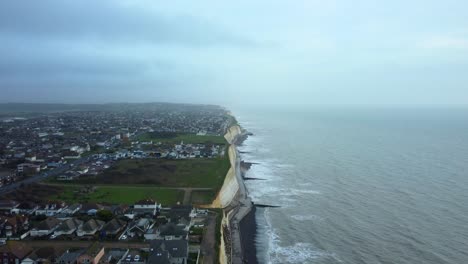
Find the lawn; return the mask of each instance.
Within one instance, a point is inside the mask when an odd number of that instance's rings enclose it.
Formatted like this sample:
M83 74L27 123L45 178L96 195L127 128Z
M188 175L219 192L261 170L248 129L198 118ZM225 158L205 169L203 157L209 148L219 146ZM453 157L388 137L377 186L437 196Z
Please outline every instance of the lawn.
M216 136L210 135L200 136L193 134L186 134L167 132L148 132L139 136L137 140L146 142L150 141L157 142L175 144L179 144L182 140L186 144L218 144L220 145L228 143L223 136Z
M221 187L225 177L230 167L229 157L226 155L223 157L208 159L184 159L178 160L156 159L137 159L121 160L117 162L110 168L106 170L101 174L94 177L82 178L72 182L82 184L109 184L113 185L130 184L149 184L161 187L188 187L213 188L216 192Z
M216 197L216 192L214 191L193 191L191 195L191 202L192 204L201 205L211 204Z
M95 191L88 193L79 192L84 188L81 186L76 185L74 186L63 186L63 191L48 198L52 200L56 199L65 201L69 203L82 202L103 202L115 204L132 204L141 199L151 198L165 205L173 205L183 200L184 191L180 190L159 188L157 187L135 186L97 186Z

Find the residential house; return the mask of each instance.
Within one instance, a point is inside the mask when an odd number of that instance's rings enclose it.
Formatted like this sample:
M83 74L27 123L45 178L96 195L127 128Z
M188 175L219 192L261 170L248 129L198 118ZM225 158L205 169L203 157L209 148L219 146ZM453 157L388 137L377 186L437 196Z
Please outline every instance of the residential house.
M37 249L27 256L27 259L23 260L20 264L25 264L32 263L30 264L45 263L55 263L55 262L59 256L59 254L58 250L54 247L44 247Z
M82 206L81 204L73 204L63 209L61 213L69 216L73 215L77 213L78 213Z
M52 202L39 206L39 208L35 210L35 215L55 216L56 214L61 213L62 210L65 209L66 205L64 202Z
M89 166L81 165L82 166L78 166L78 167L75 171L81 175L82 174L84 174L88 172L89 170Z
M191 221L191 217L190 216L192 212L192 206L179 205L171 207L169 214L171 222L176 224L183 225L189 227Z
M143 253L139 250L133 249L134 250L129 250L122 260L121 259L120 264L142 264L146 263L146 259L143 257Z
M144 235L151 226L152 228L153 223L152 219L146 218L140 218L139 220L133 221L129 224L125 234L131 237L143 237Z
M111 264L120 263L121 260L128 254L129 250L127 249L116 248L114 249L110 249L105 252L105 255L101 258L100 262L106 264Z
M19 214L24 214L31 215L35 213L35 212L39 207L36 203L27 201L25 202L20 203L18 207L12 210L12 213Z
M38 165L30 163L24 163L17 165L17 169L18 173L28 175L33 175L40 172L41 168L40 169L40 165Z
M179 225L175 225L177 224L171 222L160 226L158 229L159 232L157 234L158 239L169 240L186 240L188 235L188 231L186 230L185 226Z
M29 218L26 216L18 215L15 215L11 216L4 216L0 217L0 235L3 237L7 238L18 237L20 236L29 229Z
M83 250L79 249L81 250L72 251L68 250L61 255L56 262L58 264L77 264L77 261L80 256L84 253L84 250Z
M4 170L0 169L0 187L4 185L7 185L12 183L16 181L16 175L14 171L6 170Z
M0 211L8 212L10 213L20 205L21 204L17 202L12 200L0 200Z
M105 224L101 231L101 233L105 236L116 236L121 232L123 231L127 224L128 223L124 221L116 218L112 219L112 220Z
M1 246L0 247L0 264L18 264L26 258L28 254L32 253L32 248L30 247L25 243L17 241L8 241L5 245Z
M80 227L78 228L77 232L77 236L81 237L84 236L91 236L95 234L96 234L96 232L100 231L105 224L105 222L99 220L91 219L84 224Z
M35 237L46 236L51 234L57 229L60 224L59 220L53 217L48 217L48 218L39 223L39 224L31 229L30 234L31 237Z
M60 224L54 232L55 237L56 236L65 235L72 235L78 229L83 226L83 221L80 220L75 218L71 218L60 223Z
M156 215L156 212L160 209L160 205L156 204L158 203L152 199L143 199L145 200L141 200L134 204L134 213L137 214L147 214Z
M79 209L79 213L84 214L86 214L91 216L96 214L99 210L103 209L103 206L99 204L93 203L85 203L87 204L82 204L82 206L80 210Z
M93 243L90 247L85 250L85 252L78 257L77 262L79 264L95 264L99 263L102 257L104 256L105 252L104 247L96 242L97 243Z
M33 259L28 256L29 257L27 257L20 262L22 264L37 264L37 262Z
M186 264L189 252L188 247L188 240L152 240L150 243L150 254L148 259L148 263L159 263L182 264Z
M63 158L66 159L79 159L81 157L80 153L73 151L65 151L63 154Z
M115 215L123 215L128 211L129 207L126 205L118 204L120 205L116 205L104 206L103 210L108 210L112 212L114 216Z

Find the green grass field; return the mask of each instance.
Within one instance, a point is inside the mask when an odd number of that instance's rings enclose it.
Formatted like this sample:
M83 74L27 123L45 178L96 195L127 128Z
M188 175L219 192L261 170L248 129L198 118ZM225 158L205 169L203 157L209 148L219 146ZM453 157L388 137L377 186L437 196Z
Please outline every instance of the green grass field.
M192 204L201 205L211 204L216 197L216 192L214 191L193 191L191 195L191 202Z
M141 134L138 138L139 141L147 142L149 141L166 143L175 144L179 144L182 140L186 144L226 144L227 142L223 136L198 136L194 134L187 134L171 133L151 132Z
M119 185L128 184L132 185L139 184L148 184L160 187L185 187L212 188L216 191L221 187L230 165L228 154L223 157L208 159L193 159L177 160L155 159L144 159L140 160L132 159L119 161L100 175L93 177L84 178L68 183L71 184L100 184Z
M65 201L69 203L82 202L103 202L115 204L132 204L141 199L151 198L165 205L173 205L183 200L184 191L180 190L159 188L160 187L132 186L97 186L95 191L90 193L81 193L82 186L74 185L76 186L69 186L63 185L63 192L62 192L48 198L54 200L56 199Z

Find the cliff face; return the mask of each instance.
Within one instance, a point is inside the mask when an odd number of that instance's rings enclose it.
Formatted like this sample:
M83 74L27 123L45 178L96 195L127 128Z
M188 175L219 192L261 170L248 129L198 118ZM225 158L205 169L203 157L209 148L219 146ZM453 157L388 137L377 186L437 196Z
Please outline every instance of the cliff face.
M211 205L212 208L225 208L233 202L237 194L241 191L239 179L237 174L240 173L240 159L239 161L236 145L242 135L242 130L237 124L229 128L224 136L230 145L228 149L228 153L231 165L231 166L225 178L223 185L216 198ZM219 260L221 264L231 263L232 252L226 252L224 228L222 227L229 227L229 215L231 215L233 211L229 211L227 216L223 215L221 230L221 240Z
M239 183L236 175L239 168L238 164L237 151L235 144L236 139L241 133L241 128L236 125L231 127L230 127L225 135L226 139L230 145L228 149L228 154L230 159L231 167L228 172L226 176L222 187L216 199L212 203L211 207L218 208L224 208L228 206L233 200L236 194L239 190Z
M235 125L229 128L224 136L226 140L227 140L230 145L237 143L235 142L237 138L237 137L241 135L242 133L242 131L240 127L241 126Z

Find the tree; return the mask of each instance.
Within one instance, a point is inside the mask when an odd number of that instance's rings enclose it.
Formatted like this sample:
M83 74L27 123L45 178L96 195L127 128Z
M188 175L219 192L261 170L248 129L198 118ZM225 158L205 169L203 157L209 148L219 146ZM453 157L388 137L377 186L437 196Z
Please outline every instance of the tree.
M106 222L110 221L114 216L112 212L108 210L102 210L98 211L96 215L97 215L98 219Z

